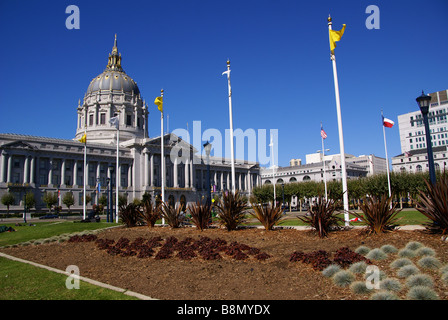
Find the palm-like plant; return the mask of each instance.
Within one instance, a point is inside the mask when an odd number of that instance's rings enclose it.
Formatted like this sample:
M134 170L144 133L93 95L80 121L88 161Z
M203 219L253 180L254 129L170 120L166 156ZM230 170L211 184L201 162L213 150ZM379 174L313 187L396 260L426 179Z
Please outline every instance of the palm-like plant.
M155 224L157 220L161 218L160 206L156 207L152 206L150 199L144 199L142 202L142 216L144 221L146 221L147 225L152 228Z
M237 191L234 193L230 191L226 193L223 193L222 197L216 205L217 211L218 209L217 217L220 223L229 231L237 229L237 227L245 221L245 216L247 209L246 201L244 197Z
M169 225L173 228L179 228L185 220L186 218L183 211L184 207L185 206L179 205L177 207L173 207L168 204L168 202L163 202L160 204L161 216L161 217L165 219L168 225Z
M440 177L439 181L435 184L429 183L425 178L425 182L427 187L427 194L419 190L420 199L417 203L416 209L432 221L432 224L425 224L426 228L433 232L437 233L441 232L444 234L448 233L448 175L445 171Z
M299 217L297 218L313 228L317 231L320 238L326 237L331 230L339 226L340 223L344 221L342 218L336 215L337 213L336 209L340 204L340 200L335 200L330 198L327 200L320 194L316 203L308 209L309 216Z
M363 224L367 226L368 233L380 234L381 233L393 230L397 227L397 222L401 219L396 216L401 210L396 208L396 204L392 205L393 195L390 197L386 194L381 195L383 196L378 197L374 196L370 197L364 197L363 201L360 206L362 213L353 213L354 216L361 220Z
M259 220L266 230L272 230L275 225L279 223L282 217L284 211L281 206L264 206L261 204L252 203L251 205L253 210L253 214L251 211L251 215Z
M119 216L120 216L123 223L128 227L134 227L141 224L142 220L142 215L140 210L140 206L133 203L129 203L131 204L124 205L120 205L119 208Z
M188 211L191 216L191 220L196 227L201 230L208 228L209 225L211 220L211 206L207 204L204 204L200 202L195 202L197 203L188 205Z

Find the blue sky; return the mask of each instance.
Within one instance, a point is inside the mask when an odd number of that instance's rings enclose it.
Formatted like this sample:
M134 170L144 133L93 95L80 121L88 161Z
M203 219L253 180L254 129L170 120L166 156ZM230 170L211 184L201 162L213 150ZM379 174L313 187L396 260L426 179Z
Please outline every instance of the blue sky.
M78 99L82 99L91 79L104 71L116 32L124 70L136 81L150 108L150 136L160 135L160 117L153 101L163 87L165 91L165 111L169 116L169 129L192 127L192 121L201 121L202 130L214 127L224 134L229 122L226 76L221 75L226 69L226 59L231 59L234 129L278 129L278 152L276 164L287 166L291 158L305 158L305 154L321 149L320 126L321 120L328 135L324 145L334 153L339 153L338 131L332 67L329 52L327 17L331 13L334 30L347 25L345 33L336 50L345 146L346 153L385 156L380 112L397 123L392 129L387 129L388 152L390 157L401 153L398 129L397 116L418 109L415 99L424 89L427 93L447 89L447 62L446 19L448 4L447 0L405 1L348 1L236 0L95 1L30 1L2 0L0 4L1 61L0 94L0 132L73 139L76 129L76 111ZM80 30L68 30L64 24L68 16L64 10L73 3L80 9ZM365 12L368 5L376 5L380 11L380 29L367 30L365 22L369 15Z

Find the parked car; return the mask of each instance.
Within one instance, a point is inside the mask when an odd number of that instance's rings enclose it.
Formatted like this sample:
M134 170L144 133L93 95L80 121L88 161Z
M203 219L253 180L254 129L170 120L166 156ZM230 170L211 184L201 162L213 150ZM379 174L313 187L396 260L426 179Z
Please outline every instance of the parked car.
M38 218L41 219L53 219L58 218L58 215L52 214L47 214Z

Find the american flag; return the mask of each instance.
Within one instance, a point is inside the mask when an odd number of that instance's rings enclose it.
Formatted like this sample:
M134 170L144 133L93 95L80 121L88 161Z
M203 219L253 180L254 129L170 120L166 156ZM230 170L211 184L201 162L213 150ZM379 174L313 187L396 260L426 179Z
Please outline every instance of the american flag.
M321 126L321 137L324 139L328 138L327 137L327 135L323 128Z

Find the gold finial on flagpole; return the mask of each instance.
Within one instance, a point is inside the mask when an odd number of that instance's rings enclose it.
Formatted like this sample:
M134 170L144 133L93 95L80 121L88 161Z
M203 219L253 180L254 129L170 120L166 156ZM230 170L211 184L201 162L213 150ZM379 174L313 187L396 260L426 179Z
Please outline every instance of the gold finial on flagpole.
M161 89L161 95L163 98L164 91L165 90Z
M327 19L328 23L331 24L332 23L332 19L330 15L330 13Z

